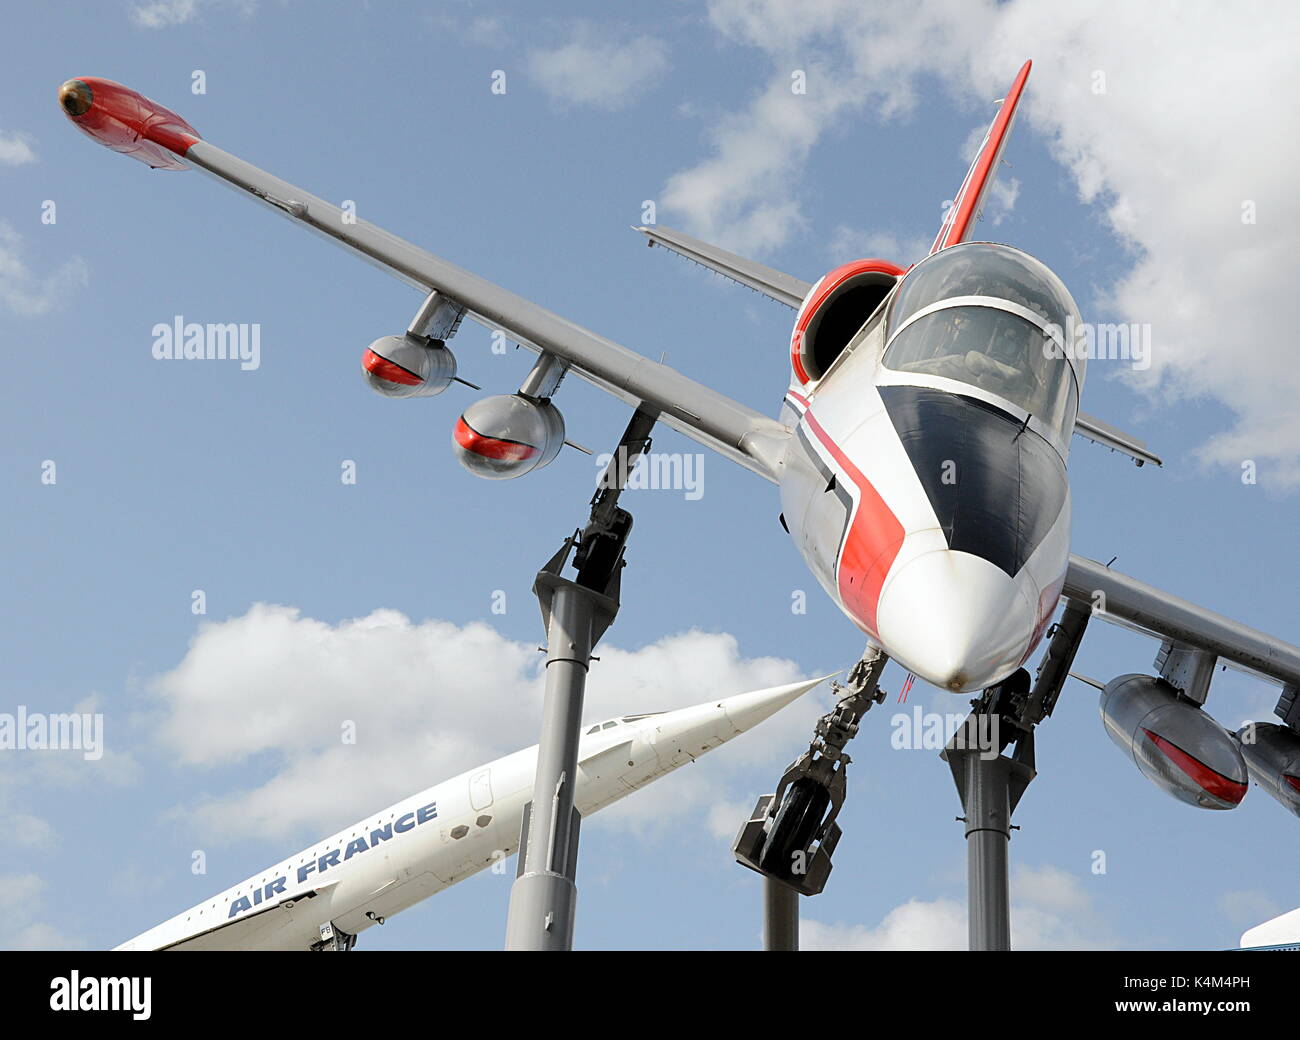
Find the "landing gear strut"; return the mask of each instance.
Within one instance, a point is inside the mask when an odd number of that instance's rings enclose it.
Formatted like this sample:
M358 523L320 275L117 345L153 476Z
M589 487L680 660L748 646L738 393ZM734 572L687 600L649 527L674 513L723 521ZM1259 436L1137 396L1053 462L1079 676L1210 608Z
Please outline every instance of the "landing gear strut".
M351 951L355 946L357 938L355 934L346 932L334 925L332 921L321 925L319 929L320 940L311 945L310 949L315 952L344 952Z
M761 796L732 847L737 862L765 876L765 944L767 949L793 949L797 947L797 894L816 895L823 890L832 867L831 858L842 833L836 821L846 796L846 769L851 760L844 748L857 732L863 714L886 697L877 685L888 658L879 649L872 646L850 672L844 685L833 685L839 699L835 708L818 721L810 747L786 769L774 794Z

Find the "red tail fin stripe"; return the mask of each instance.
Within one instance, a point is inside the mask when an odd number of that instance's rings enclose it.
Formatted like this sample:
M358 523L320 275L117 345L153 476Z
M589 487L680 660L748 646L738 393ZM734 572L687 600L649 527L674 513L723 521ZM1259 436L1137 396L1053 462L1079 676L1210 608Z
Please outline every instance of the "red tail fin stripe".
M1002 103L952 205L946 213L930 252L932 254L942 249L965 241L995 175L1021 95L1030 72L1032 62L1026 60Z

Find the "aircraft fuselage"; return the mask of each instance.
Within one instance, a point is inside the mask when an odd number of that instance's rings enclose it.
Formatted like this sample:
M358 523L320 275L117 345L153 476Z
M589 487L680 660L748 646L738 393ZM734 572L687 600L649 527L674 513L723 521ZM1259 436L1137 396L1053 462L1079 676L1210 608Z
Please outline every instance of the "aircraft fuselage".
M835 303L822 282L814 286L796 324L792 381L781 418L794 429L780 482L784 521L811 571L847 616L890 656L931 683L958 693L985 688L1019 668L1038 644L1060 596L1069 556L1070 495L1066 469L1069 441L1085 366L1060 348L1060 330L1077 310L1063 285L1043 264L1010 247L971 242L944 250L906 272L824 372L818 373L806 338L815 335L806 311ZM853 264L826 276L851 282Z

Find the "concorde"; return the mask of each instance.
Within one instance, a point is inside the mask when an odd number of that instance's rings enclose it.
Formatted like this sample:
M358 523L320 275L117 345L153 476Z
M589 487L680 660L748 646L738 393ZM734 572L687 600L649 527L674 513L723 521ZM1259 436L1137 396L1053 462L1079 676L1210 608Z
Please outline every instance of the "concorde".
M532 792L537 752L535 745L462 774L397 803L268 868L117 947L121 950L349 950L360 932L517 852L524 806ZM823 681L814 679L738 695L668 712L622 716L586 726L580 745L575 804L584 818L751 729Z

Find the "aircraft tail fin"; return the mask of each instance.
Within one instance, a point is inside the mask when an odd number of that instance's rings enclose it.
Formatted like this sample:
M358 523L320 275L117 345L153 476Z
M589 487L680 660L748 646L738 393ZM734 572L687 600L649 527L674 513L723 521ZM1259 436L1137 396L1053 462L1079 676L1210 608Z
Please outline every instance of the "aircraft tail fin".
M951 206L946 210L942 224L931 248L930 254L965 241L969 238L988 191L995 178L1023 90L1033 63L1027 60L1019 71L984 139Z

